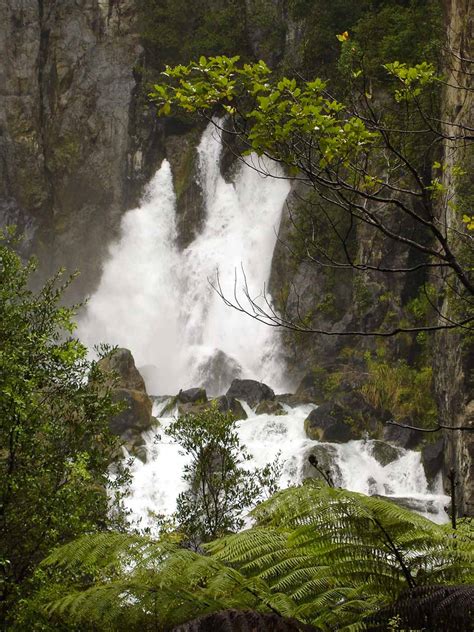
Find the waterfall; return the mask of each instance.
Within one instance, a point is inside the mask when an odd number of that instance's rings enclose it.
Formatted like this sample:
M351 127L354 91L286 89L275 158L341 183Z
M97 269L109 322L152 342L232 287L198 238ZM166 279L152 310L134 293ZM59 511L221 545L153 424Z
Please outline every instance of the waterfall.
M119 241L111 245L98 289L88 302L86 312L79 322L79 335L89 347L99 342L104 342L130 348L136 358L145 364L153 363L157 352L165 358L174 358L179 338L178 324L176 320L177 303L174 288L178 282L178 258L174 244L176 236L175 215L175 200L170 165L165 160L148 187L141 206L125 214L121 223L121 235ZM164 381L167 367L158 367Z
M433 489L429 489L419 452L397 448L398 457L383 466L375 456L375 447L382 442L357 440L342 444L321 443L307 438L304 429L304 420L315 406L311 404L303 405L293 408L284 405L287 415L256 414L242 401L248 416L246 420L238 422L238 432L241 443L246 446L253 459L244 465L249 468L260 467L272 462L279 453L283 468L279 482L281 488L301 484L305 478L316 474L308 460L309 454L316 454L321 465L329 470L335 485L349 490L372 495L376 494L393 499L415 510L436 522L446 522L448 517L444 509L450 499L443 494L440 476ZM185 489L181 476L187 459L165 433L172 417L160 417L159 440L153 431L145 435L147 456L146 464L136 458L131 469L132 478L131 493L126 502L134 518L139 521L140 527L156 528L155 514L171 514L176 508L176 496ZM162 401L153 411L158 417L164 405Z
M90 346L100 341L127 347L132 351L138 366L142 368L149 392L156 394L174 393L180 389L204 384L212 394L226 390L232 378L240 375L268 382L278 388L284 388L284 378L278 358L278 338L271 329L227 307L210 285L207 279L215 279L217 270L225 295L233 297L236 270L241 279L244 270L252 296L259 295L267 282L283 205L289 190L288 180L262 176L256 169L240 164L232 182L227 182L220 173L221 137L211 123L203 135L197 151L206 216L202 231L188 247L181 251L176 244L176 204L169 162L165 160L150 184L140 207L125 214L122 221L120 240L111 246L98 289L91 298L79 327L79 336ZM227 383L216 376L228 374Z
M205 206L205 220L201 231L187 248L181 251L177 245L176 202L170 166L166 159L149 185L140 207L124 214L118 241L110 247L98 289L91 298L79 325L79 335L89 346L102 341L126 347L131 350L152 394L176 394L180 388L205 385L211 394L224 393L233 377L260 379L280 391L286 387L278 356L279 346L274 330L227 307L208 283L218 271L224 294L233 298L235 271L244 270L251 295L257 299L268 279L282 208L289 191L288 180L263 176L256 170L240 163L231 182L225 180L220 171L222 139L212 124L204 132L197 150L200 182ZM249 418L238 425L239 437L254 459L246 465L261 467L280 454L283 465L280 487L297 484L313 473L307 459L309 453L316 451L330 470L335 484L351 490L405 499L432 518L441 521L447 519L443 508L447 500L442 494L440 485L429 492L419 453L399 449L398 457L383 467L374 456L376 441L352 441L343 445L319 443L306 438L303 422L314 405L309 404L292 409L286 407L286 416L257 415L244 404ZM156 514L168 515L174 511L177 494L184 489L182 474L186 459L165 433L170 417L160 418L160 439L153 430L145 436L147 461L135 460L132 466L131 494L127 502L133 517L140 520L140 526L154 528ZM155 407L154 415L159 416L161 407ZM262 164L262 171L268 171L269 165Z

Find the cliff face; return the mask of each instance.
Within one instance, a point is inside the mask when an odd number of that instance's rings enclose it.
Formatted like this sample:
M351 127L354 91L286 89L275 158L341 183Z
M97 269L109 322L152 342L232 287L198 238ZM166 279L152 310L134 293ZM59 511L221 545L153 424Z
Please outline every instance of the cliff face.
M444 4L448 44L446 54L446 71L448 79L443 96L442 110L446 120L453 122L445 127L446 134L459 137L456 141L446 140L444 146L444 159L449 168L459 163L469 169L474 164L473 147L467 148L462 139L462 128L474 127L474 100L472 91L464 89L472 86L472 66L469 62L473 57L474 23L471 0L446 0ZM474 428L474 402L472 388L472 373L474 369L474 351L471 344L458 334L444 332L437 337L434 357L436 393L441 422L449 426L462 426ZM459 515L474 515L474 433L463 431L445 431L445 470L447 475L453 469L458 483ZM450 169L446 169L443 183L452 193L456 202L456 183L451 179ZM451 211L450 224L455 227L460 223L458 213Z
M167 46L159 48L159 57L144 49L142 38L146 22L161 5L143 0L12 0L0 3L0 53L2 60L0 71L0 225L16 224L25 237L24 252L38 254L41 278L64 266L70 272L79 269L81 273L73 288L76 298L81 299L93 289L98 279L107 244L115 238L121 215L137 203L143 188L164 156L170 158L177 187L181 244L186 245L198 229L202 216L199 187L195 183L193 163L197 138L196 129L176 121L166 124L158 120L146 99L147 85L169 59L163 58ZM285 14L281 0L241 0L240 13L244 27L237 30L242 41L235 39L233 46L274 62L282 57L285 44ZM173 7L164 25L163 38L175 29L178 41L183 20L191 30L186 37L192 37L193 15L179 17ZM215 20L217 28L231 5L210 0L208 5L198 6ZM214 35L211 19L204 38ZM215 33L216 45L220 45L219 33ZM223 22L227 30L237 27ZM152 28L160 28L160 17Z
M142 52L135 26L134 1L79 0L16 0L0 5L0 48L2 59L0 109L0 191L2 223L13 222L25 230L32 243L28 248L38 254L45 274L63 265L71 271L80 266L82 276L75 288L79 296L90 288L97 276L100 254L114 232L132 189L131 182L140 166L139 155L133 154L130 132L133 114L132 101L136 85L133 70Z

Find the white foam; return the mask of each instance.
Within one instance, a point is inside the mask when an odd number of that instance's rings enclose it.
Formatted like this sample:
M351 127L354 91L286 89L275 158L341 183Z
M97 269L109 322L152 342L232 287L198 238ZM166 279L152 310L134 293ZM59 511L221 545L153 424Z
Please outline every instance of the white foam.
M226 182L220 173L219 162L223 142L211 123L203 135L197 151L201 184L203 189L206 217L202 231L185 250L180 251L176 243L176 205L170 166L165 160L151 183L141 206L123 215L119 241L111 246L98 289L91 298L79 327L79 336L89 345L105 342L130 348L138 366L147 365L144 374L149 392L159 394L176 392L180 389L200 385L202 365L219 349L241 366L243 376L271 383L275 388L284 387L284 378L278 350L278 338L275 331L227 307L209 284L208 279L214 279L218 269L224 291L229 298L233 296L235 271L239 274L239 286L244 281L240 270L244 269L252 296L259 295L267 282L283 205L289 190L289 183L283 179L266 178L241 163L232 182Z

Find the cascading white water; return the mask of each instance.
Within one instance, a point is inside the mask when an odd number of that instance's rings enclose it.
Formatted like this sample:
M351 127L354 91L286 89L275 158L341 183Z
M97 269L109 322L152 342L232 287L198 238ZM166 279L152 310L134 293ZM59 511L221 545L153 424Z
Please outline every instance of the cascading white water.
M315 406L311 404L304 405L294 408L285 407L286 415L256 415L246 404L242 403L248 415L247 419L238 423L239 438L253 458L244 465L249 468L262 467L273 461L279 453L283 467L279 487L285 487L299 484L307 477L315 474L308 462L308 454L315 453L324 469L328 468L335 485L366 494L377 494L398 500L425 515L435 522L446 522L447 516L444 508L450 499L443 495L440 479L431 491L425 476L420 453L398 448L399 457L383 466L374 456L375 441L351 441L345 444L322 443L308 439L304 430L304 420ZM127 501L133 517L139 520L140 527L156 528L155 514L171 514L175 509L176 496L185 489L181 478L186 459L165 433L171 418L163 416L160 420L160 437L157 442L152 431L146 436L147 462L143 463L137 459L133 464L131 494ZM162 403L155 407L154 414L159 415Z
M285 387L278 360L278 341L271 329L228 308L207 283L218 268L223 291L229 297L233 296L235 270L245 270L252 297L259 293L268 279L283 203L290 189L287 180L261 176L256 170L240 165L231 184L222 177L219 166L222 142L212 124L203 134L198 150L200 179L205 201L206 218L202 231L184 251L176 246L176 204L170 166L166 159L150 184L141 206L125 214L121 226L121 237L110 249L98 290L91 298L79 328L79 336L90 345L102 341L127 347L131 350L139 366L147 365L144 371L149 393L174 394L180 389L205 384L214 363L215 373L229 374L222 383L214 381L214 393L225 391L230 380L241 371L243 377L260 379L279 390ZM287 410L287 416L256 415L247 407L248 419L239 423L240 438L254 457L250 465L261 466L272 461L279 451L284 465L280 486L300 483L308 474L307 451L322 450L328 453L335 483L354 491L420 499L420 509L429 511L436 520L446 519L442 507L447 501L440 493L430 495L418 453L401 451L400 457L384 467L373 457L373 442L353 441L343 445L319 444L306 438L303 423L312 405ZM167 418L162 418L159 442L151 431L146 438L147 464L136 459L132 467L132 492L128 502L134 518L140 518L142 527L156 525L154 514L172 514L178 493L183 490L182 471L186 460L166 436Z
M145 364L153 362L158 349L162 358L174 358L179 334L176 316L177 302L173 289L177 284L178 257L174 244L176 236L175 219L175 200L170 165L165 160L148 187L142 206L125 214L122 220L120 240L111 246L98 289L88 302L86 313L79 323L79 337L91 346L99 342L105 342L131 348L136 357ZM167 374L167 366L158 365L164 380Z
M219 161L223 144L212 123L203 134L198 150L200 178L204 195L206 218L202 231L186 250L180 251L176 245L175 200L170 167L166 160L151 183L141 207L127 213L122 220L120 240L111 247L98 290L89 301L86 312L80 323L79 335L89 345L102 341L127 347L131 350L139 366L148 365L143 373L150 393L162 394L201 384L209 370L209 365L218 358L246 376L266 381L279 388L283 387L283 379L277 358L278 346L274 331L228 308L208 283L218 272L224 292L232 298L235 272L244 269L251 292L258 294L267 282L282 209L289 187L287 180L262 176L254 169L240 165L233 183L226 182L220 172Z

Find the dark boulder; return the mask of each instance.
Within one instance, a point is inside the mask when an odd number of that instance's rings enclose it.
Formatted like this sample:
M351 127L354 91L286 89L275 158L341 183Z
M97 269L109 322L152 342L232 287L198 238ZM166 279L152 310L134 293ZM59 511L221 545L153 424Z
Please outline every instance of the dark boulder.
M301 474L303 479L314 478L328 481L328 478L334 486L340 485L342 481L342 474L337 462L337 451L334 446L326 444L316 444L309 447L304 454L302 470Z
M381 434L383 419L387 418L388 413L376 409L365 401L361 393L356 390L348 390L334 395L334 400L330 402L325 402L312 412L306 425L308 437L323 441L333 441L344 442L349 440L362 438L367 436L376 437ZM323 424L326 432L322 432L323 428ZM320 430L315 429L319 426ZM330 431L329 426L333 427Z
M146 392L145 382L135 365L134 359L130 350L123 348L117 348L101 360L99 364L102 370L106 373L110 373L112 378L115 378L114 382L114 386L126 389L142 391Z
M200 414L210 409L211 403L207 401L198 401L196 402L191 402L183 403L177 402L177 413L178 417L189 414L190 415L195 415Z
M398 447L392 445L383 441L376 440L372 442L371 449L372 455L375 459L379 463L384 467L390 463L398 459L402 454L402 450Z
M300 397L295 394L279 394L275 396L275 401L289 406L293 408L297 407L301 405L311 403L316 403L309 400L304 397Z
M180 417L187 414L193 415L203 413L211 409L213 405L217 405L217 409L221 412L231 411L236 420L246 419L247 415L240 402L233 398L229 398L224 395L212 400L203 399L197 396L193 401L186 401L184 404L180 399L180 394L170 400L161 413L162 416L177 415ZM205 393L204 389L189 389L197 391L201 390L201 394Z
M218 410L224 412L231 411L233 415L236 420L240 420L247 419L247 415L242 405L238 400L234 398L230 398L225 395L219 397L214 400L217 404Z
M207 396L206 390L202 388L191 388L186 390L180 390L177 396L177 401L183 404L194 403L202 403L208 401Z
M254 408L261 402L265 400L269 400L273 401L275 398L275 394L273 390L264 383L255 380L243 379L234 379L229 389L225 395L229 398L234 398L245 401L250 406Z
M420 513L428 513L434 515L438 515L440 511L439 505L435 499L428 499L426 500L418 498L397 496L395 497L378 494L373 495L391 502L401 507Z
M357 391L350 391L339 394L333 402L325 402L311 412L305 422L305 429L308 437L319 441L340 442L346 442L352 439L362 438L368 433L373 436L379 433L384 413L379 411L366 402L362 395Z
M113 433L119 435L127 441L137 434L149 429L151 422L151 413L152 407L151 402L146 393L138 390L119 389L115 389L112 393L113 402L124 402L125 405L124 409L110 420L110 428Z
M383 438L384 440L397 445L406 449L414 449L423 441L423 434L422 432L390 424L385 424L383 431Z
M341 409L332 403L325 403L320 406L311 412L304 422L305 433L311 439L323 442L328 442L343 443L356 438L356 436L351 426L343 420L341 413Z
M325 398L324 389L320 378L319 380L317 376L313 371L306 374L302 379L296 391L295 395L301 403L313 403L322 404Z
M99 366L105 373L110 375L108 382L112 390L112 398L114 402L122 402L124 406L123 410L110 419L109 425L112 432L122 438L129 448L139 444L141 439L141 433L151 428L155 421L152 415L152 402L147 394L144 381L137 369L131 352L127 349L119 348L99 361Z
M264 400L257 405L255 412L258 415L262 414L277 415L286 415L287 413L279 401Z
M375 408L365 400L362 394L356 390L348 390L337 397L335 404L336 408L340 411L338 414L350 422L356 433L360 438L367 433L373 437L377 437L381 434L384 421L390 418L390 412Z

